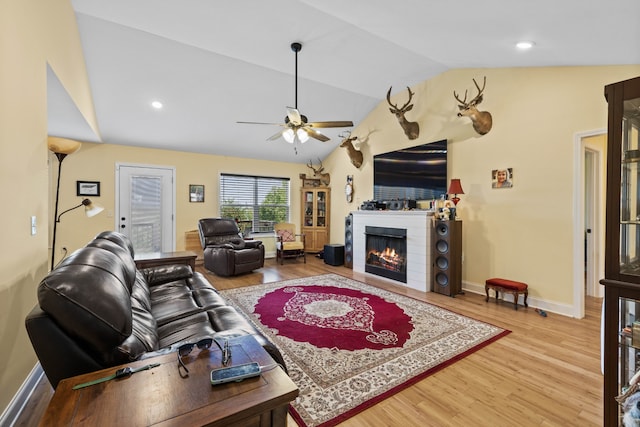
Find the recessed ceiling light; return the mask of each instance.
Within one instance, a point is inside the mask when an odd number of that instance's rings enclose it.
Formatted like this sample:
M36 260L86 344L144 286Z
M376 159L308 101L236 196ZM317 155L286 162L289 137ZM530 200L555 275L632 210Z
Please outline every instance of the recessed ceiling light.
M162 102L158 101L153 101L151 104L153 108L158 109L164 108Z
M516 44L516 47L521 50L526 50L531 48L534 46L534 42L528 41L521 41Z

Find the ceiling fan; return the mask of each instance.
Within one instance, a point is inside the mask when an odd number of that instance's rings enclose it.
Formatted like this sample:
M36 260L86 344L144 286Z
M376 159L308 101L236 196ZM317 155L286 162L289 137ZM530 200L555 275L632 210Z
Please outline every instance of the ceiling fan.
M349 127L353 126L353 121L338 121L308 122L307 117L301 114L297 108L298 65L297 64L297 57L302 48L301 43L295 42L290 45L292 50L295 54L295 103L294 107L286 107L287 114L283 123L268 123L239 121L236 123L251 124L276 125L285 128L267 139L268 141L272 141L282 137L288 142L292 144L298 142L303 143L307 141L310 137L324 142L329 141L328 137L314 128L330 128Z

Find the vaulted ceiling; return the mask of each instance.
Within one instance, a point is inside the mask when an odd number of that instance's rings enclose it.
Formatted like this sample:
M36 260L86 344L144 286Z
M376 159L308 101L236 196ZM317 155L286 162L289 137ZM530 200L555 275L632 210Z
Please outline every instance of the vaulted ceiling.
M640 64L640 2L636 0L543 0L528 2L514 0L452 1L414 0L241 0L227 1L201 0L71 0L76 14L98 122L99 136L90 130L53 74L49 73L49 134L88 141L302 163L328 155L340 142L339 134L348 129L321 129L331 140L325 143L311 139L296 149L282 139L265 141L280 129L277 125L237 124L238 120L283 124L287 106L294 106L295 55L289 45L298 41L304 45L298 56L298 109L312 121L351 120L356 125L382 101L391 85L396 92L454 68L560 66ZM523 39L536 43L529 51L519 51L514 45ZM151 101L162 101L162 109L153 109Z

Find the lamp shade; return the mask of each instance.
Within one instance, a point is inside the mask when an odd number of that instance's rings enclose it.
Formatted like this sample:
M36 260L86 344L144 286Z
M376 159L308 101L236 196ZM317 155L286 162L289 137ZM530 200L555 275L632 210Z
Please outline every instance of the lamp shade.
M94 204L90 199L85 199L81 202L85 207L85 215L88 217L92 217L98 214L104 210L104 208L98 204Z
M81 142L74 140L64 138L56 137L48 137L48 149L53 152L59 154L64 154L66 155L71 154L79 150L81 146Z
M450 185L448 191L449 194L455 194L453 195L461 194L465 194L462 188L460 179L454 178L455 179L451 179Z

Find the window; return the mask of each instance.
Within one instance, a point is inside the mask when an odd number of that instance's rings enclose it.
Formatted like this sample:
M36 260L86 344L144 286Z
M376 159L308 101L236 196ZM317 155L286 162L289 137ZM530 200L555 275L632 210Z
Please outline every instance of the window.
M280 222L289 222L290 198L290 178L265 177L227 174L221 174L220 183L220 216L224 218L232 218L236 219L243 234L250 233L273 232L274 224Z

